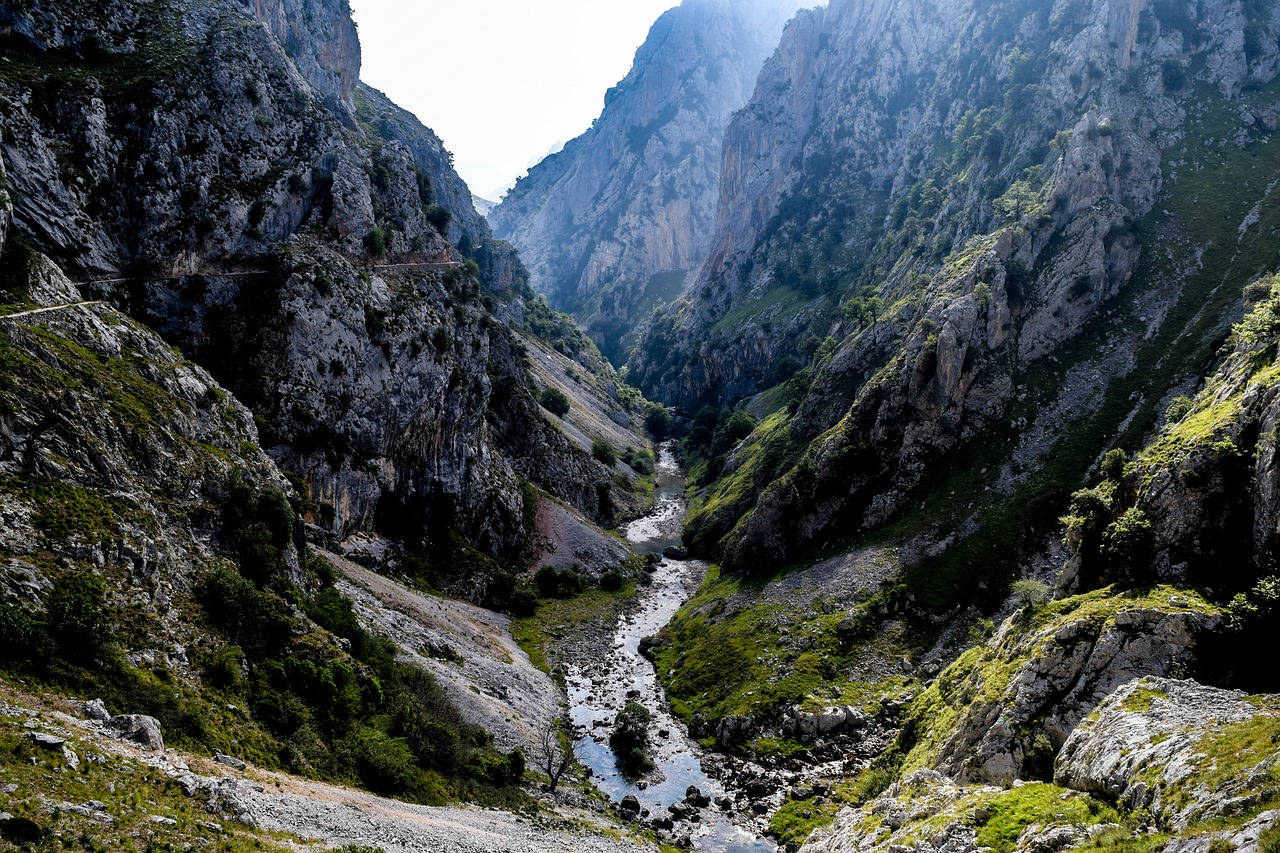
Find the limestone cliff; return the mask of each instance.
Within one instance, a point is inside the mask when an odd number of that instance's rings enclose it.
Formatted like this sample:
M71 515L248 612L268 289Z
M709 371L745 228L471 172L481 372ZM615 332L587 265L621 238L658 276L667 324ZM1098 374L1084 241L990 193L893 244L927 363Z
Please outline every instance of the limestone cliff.
M722 202L711 256L685 302L654 318L631 364L633 377L652 394L690 409L704 402L735 403L772 388L757 404L785 421L726 467L744 473L706 501L716 509L694 519L692 539L740 567L778 565L860 528L874 528L936 498L948 506L946 523L931 512L939 540L956 530L990 529L993 507L1041 507L1032 526L1043 537L1057 526L1052 494L1074 479L1121 433L1131 442L1172 388L1198 369L1238 310L1237 289L1275 260L1261 236L1269 218L1277 54L1270 5L1225 3L1193 13L1180 4L1111 2L909 4L882 0L841 0L797 17L761 75L755 96L726 132ZM945 486L925 473L941 470L959 479ZM1032 535L1006 553L1025 556Z
M454 526L472 546L502 560L513 558L525 540L522 475L599 521L607 517L612 474L554 428L530 395L531 382L509 331L489 313L495 296L518 302L529 296L523 269L509 248L493 242L437 136L377 93L355 85L360 53L346 2L167 3L145 4L114 0L82 11L56 2L0 5L4 67L0 72L0 124L14 232L66 270L83 288L149 322L251 406L264 428L263 443L284 466L301 474L313 492L313 521L330 536Z
M604 110L588 131L530 170L488 216L498 236L515 244L530 270L533 288L548 295L552 305L575 315L607 356L620 364L634 338L634 328L654 307L672 301L706 257L719 193L721 135L730 115L746 103L762 63L773 50L786 20L800 5L796 0L766 0L741 4L722 0L688 0L656 21L627 76L606 94Z

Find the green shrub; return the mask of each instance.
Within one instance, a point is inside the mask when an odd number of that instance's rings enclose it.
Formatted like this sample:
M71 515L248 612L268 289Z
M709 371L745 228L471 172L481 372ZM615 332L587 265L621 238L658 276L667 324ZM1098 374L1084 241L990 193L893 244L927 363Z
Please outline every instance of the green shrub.
M607 466L612 467L617 463L618 459L616 452L612 445L606 440L602 438L598 438L593 441L591 452L593 458Z
M599 584L602 589L609 592L617 592L621 590L625 583L625 577L622 572L616 568L612 568L601 575Z
M334 746L340 761L349 767L371 790L389 793L401 791L408 787L415 774L415 755L403 739L391 737L379 730L365 725L356 725L349 734Z
M1191 399L1184 394L1173 399L1166 408L1164 417L1167 426L1171 426L1179 422L1189 414L1193 407L1193 403Z
M539 598L537 590L525 583L516 587L512 592L508 600L508 610L510 614L518 618L532 616L536 612Z
M102 605L105 589L104 581L90 573L78 573L60 577L55 582L46 604L48 633L61 656L76 663L87 663L96 659L105 649L111 637L111 627Z
M241 573L261 587L281 577L287 572L286 552L293 541L293 532L296 516L292 506L282 492L273 488L257 489L238 478L232 482L222 516L224 533L239 557Z
M53 651L52 646L44 621L33 616L29 608L21 605L0 604L0 662L17 664L23 667L43 668Z
M1152 527L1149 520L1141 509L1132 506L1103 531L1101 549L1110 569L1117 578L1125 580L1141 580L1145 572L1144 564L1149 547Z
M573 569L558 569L552 566L542 566L534 576L534 582L541 598L566 598L571 597L581 592L584 586L581 576Z
M610 738L610 745L614 752L619 767L627 776L635 777L653 769L653 764L646 751L649 727L652 719L651 713L643 706L631 700L617 715Z
M1031 609L1049 600L1051 590L1046 583L1033 579L1026 578L1015 581L1011 587L1011 594L1020 607Z
M656 440L661 441L670 435L673 422L671 413L663 405L656 403L651 403L646 406L644 422L646 428Z
M567 396L557 388L549 387L542 391L539 400L540 404L554 415L561 418L565 417L570 410L570 402Z
M1116 448L1109 451L1104 456L1100 466L1100 474L1103 480L1117 482L1123 478L1128 459L1127 454L1121 449Z
M448 209L438 204L427 205L425 211L426 219L435 229L439 234L444 235L447 233L452 221L452 215Z
M385 257L388 247L388 237L386 231L380 227L376 226L366 233L363 239L363 244L365 249L372 258L379 259Z

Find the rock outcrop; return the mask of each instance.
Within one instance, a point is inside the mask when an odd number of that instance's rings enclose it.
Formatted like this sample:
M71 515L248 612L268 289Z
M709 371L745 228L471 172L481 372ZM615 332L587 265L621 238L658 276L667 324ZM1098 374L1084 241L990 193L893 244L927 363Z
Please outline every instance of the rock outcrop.
M347 0L252 0L253 14L266 25L276 40L286 51L300 72L323 97L328 106L350 117L353 106L353 94L359 79L361 51L357 30Z
M655 22L628 75L606 94L604 110L591 129L530 170L488 216L498 236L513 243L530 269L532 287L548 295L551 305L574 314L609 359L622 363L638 323L655 307L675 300L706 257L720 190L720 139L730 115L747 102L761 65L775 47L785 21L801 5L794 0L736 3L725 0L687 0Z
M960 781L1007 785L1017 779L1050 779L1053 758L1080 722L1117 687L1144 675L1165 675L1192 663L1200 637L1222 624L1219 611L1194 595L1162 587L1145 596L1112 595L1104 591L1047 605L1048 613L1010 617L991 641L963 655L908 709L908 741L917 743L912 761L924 763Z
M373 90L356 87L360 51L346 0L257 0L250 9L228 2L144 6L113 0L78 16L54 2L0 8L7 62L0 76L0 122L14 230L79 281L86 294L106 300L154 326L248 405L262 427L262 442L283 466L302 475L313 495L312 522L338 540L356 533L455 528L471 546L503 561L514 557L524 541L522 476L599 522L608 517L611 474L543 419L512 333L489 313L497 296L517 303L530 296L518 258L491 237L436 135Z
M1280 701L1274 696L1251 697L1239 691L1223 691L1192 682L1147 677L1129 682L1109 696L1073 733L1055 760L1055 778L1058 784L1106 797L1131 809L1149 809L1164 826L1183 832L1190 826L1236 816L1260 804L1271 803L1280 792L1273 777L1280 753L1271 736L1280 726ZM1280 814L1272 813L1268 824L1280 822Z

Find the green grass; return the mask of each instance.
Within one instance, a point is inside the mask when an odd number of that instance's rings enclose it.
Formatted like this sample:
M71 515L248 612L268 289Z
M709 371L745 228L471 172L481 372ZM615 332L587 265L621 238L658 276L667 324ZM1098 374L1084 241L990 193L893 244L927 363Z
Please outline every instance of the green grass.
M991 798L985 805L989 818L978 827L977 845L1002 853L1013 850L1020 835L1030 825L1070 824L1088 826L1119 821L1120 816L1113 808L1089 797L1049 784L1033 783L1010 789Z
M59 752L37 748L26 736L22 718L0 716L0 783L17 785L15 793L0 796L0 809L33 822L41 836L38 841L13 848L39 852L77 849L99 853L108 851L128 853L199 848L214 853L247 853L251 851L287 851L292 845L268 832L252 829L207 812L203 797L186 798L177 782L162 773L133 760L98 751L90 744L73 736L68 742L81 761L78 769L73 769ZM48 812L41 807L41 797L78 805L95 799L114 820L107 824L67 811ZM150 819L154 815L178 821L176 826L161 826ZM101 762L88 760L95 753L105 755ZM201 824L220 823L220 831Z
M798 705L813 711L832 704L851 705L873 714L884 694L899 695L915 682L907 675L894 675L865 679L855 673L870 656L896 662L912 655L914 644L926 644L927 630L908 636L895 635L853 636L839 629L849 616L848 607L825 612L818 602L811 602L801 611L763 599L762 590L768 578L743 579L712 566L698 592L683 606L659 637L665 642L656 649L656 666L674 710L685 721L699 714L713 722L729 716L764 716L783 706ZM794 752L795 742L765 739L754 746L761 754ZM857 605L855 611L865 612L867 604Z
M594 587L570 598L561 599L551 598L541 599L533 616L512 619L510 624L512 635L518 646L527 653L532 664L541 671L551 673L556 662L555 634L589 625L610 626L621 610L636 594L635 581L629 581L618 592L610 592Z

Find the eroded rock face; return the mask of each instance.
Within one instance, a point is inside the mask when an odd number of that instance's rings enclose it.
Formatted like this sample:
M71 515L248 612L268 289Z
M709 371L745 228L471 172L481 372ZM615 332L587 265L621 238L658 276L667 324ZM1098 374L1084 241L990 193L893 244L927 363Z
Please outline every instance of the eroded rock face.
M0 21L26 48L24 73L0 78L1 152L15 200L14 227L79 281L86 296L105 299L151 324L244 400L265 427L263 441L282 464L304 475L320 508L313 520L337 538L375 529L397 535L428 523L457 528L471 544L495 557L511 557L523 541L520 474L599 521L607 518L609 475L544 421L528 390L527 373L509 332L488 313L480 290L518 301L530 294L515 253L493 241L436 135L373 90L355 88L360 55L346 0L265 0L147 6L112 0L75 17L55 1L2 10ZM48 84L72 73L89 50L114 72ZM35 298L58 302L57 290L40 285ZM390 263L408 264L382 273L370 268Z
M1272 770L1280 758L1280 750L1269 739L1280 718L1280 701L1274 696L1250 697L1242 692L1216 689L1193 682L1144 677L1125 684L1108 697L1091 716L1081 723L1064 745L1055 763L1055 780L1062 785L1111 798L1132 809L1148 808L1166 827L1180 832L1189 826L1239 814L1268 795ZM1230 737L1230 732L1251 740L1249 745L1218 746L1218 739ZM1274 825L1280 816L1270 811L1262 826Z
M1007 496L1079 419L1093 413L1112 382L1132 372L1142 339L1163 332L1176 292L1197 268L1182 218L1150 236L1133 227L1157 207L1157 199L1193 190L1163 168L1177 144L1195 144L1208 129L1188 116L1220 109L1229 128L1240 112L1223 99L1274 81L1280 55L1269 43L1244 49L1243 32L1270 32L1275 22L1233 2L1184 20L1119 0L1015 6L946 2L929 7L886 0L844 0L796 17L761 74L756 94L726 130L722 204L710 255L684 305L654 317L631 361L632 376L650 395L694 410L704 402L731 403L765 390L804 367L789 434L777 441L810 445L775 489L764 479L714 527L735 532L717 545L731 568L776 567L847 526L876 527L903 509L905 496L941 458L992 432L1017 437L991 477ZM1107 343L1027 407L1023 383L1035 365L1057 357L1090 326ZM1144 287L1131 331L1101 329L1095 319L1133 285ZM1178 260L1166 275L1134 281L1144 258L1174 251ZM1267 190L1265 182L1250 186L1225 218L1239 224ZM1254 117L1226 142L1240 151L1263 141ZM1194 332L1207 348L1230 320L1230 307Z
M254 14L269 28L278 43L282 45L303 75L324 97L328 104L350 114L354 89L358 82L361 60L361 50L357 32L347 0L252 0Z
M1135 605L1094 597L1096 601L1085 600L1030 628L1015 616L1006 621L995 638L971 659L964 658L943 674L916 707L927 710L937 700L957 704L958 720L944 732L930 760L936 769L962 782L1008 784L1016 779L1049 778L1053 757L1079 723L1116 688L1144 675L1163 675L1191 660L1201 634L1218 626L1221 618L1201 603L1160 604L1154 599ZM931 718L936 712L923 710Z
M628 76L606 95L604 111L589 131L534 167L488 216L497 235L518 247L537 290L547 294L554 307L575 314L606 355L620 363L634 337L635 326L656 306L673 300L706 257L720 191L720 139L729 116L747 102L763 61L775 47L785 21L801 5L791 0L745 3L722 0L687 0L655 23Z

